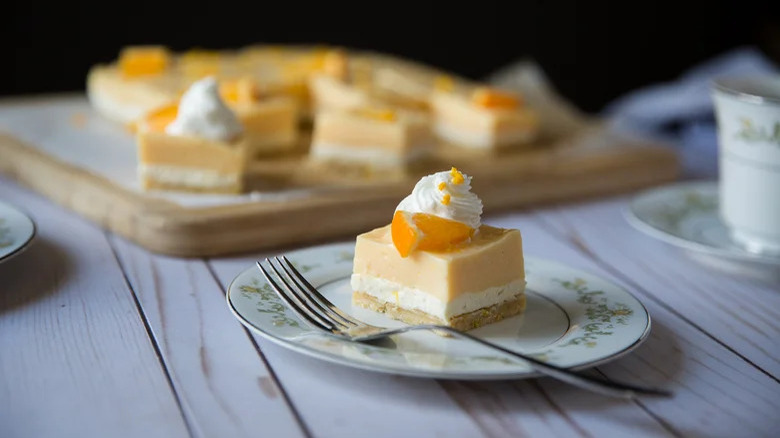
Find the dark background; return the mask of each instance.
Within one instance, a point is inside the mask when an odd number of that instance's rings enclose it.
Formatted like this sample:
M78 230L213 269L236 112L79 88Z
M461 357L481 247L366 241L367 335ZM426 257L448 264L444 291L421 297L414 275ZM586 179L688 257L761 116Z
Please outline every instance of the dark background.
M113 60L123 45L161 43L179 51L190 48L234 48L253 43L327 43L382 51L418 60L477 79L516 59L526 56L536 58L560 92L585 110L596 111L620 94L642 85L673 79L688 67L734 47L754 44L776 61L780 60L780 1L707 2L697 6L684 2L629 1L617 2L556 1L491 2L487 1L430 3L377 0L345 5L329 2L255 2L172 3L104 2L97 4L62 2L57 6L16 0L12 6L3 6L0 49L0 95L83 89L86 72L91 64Z

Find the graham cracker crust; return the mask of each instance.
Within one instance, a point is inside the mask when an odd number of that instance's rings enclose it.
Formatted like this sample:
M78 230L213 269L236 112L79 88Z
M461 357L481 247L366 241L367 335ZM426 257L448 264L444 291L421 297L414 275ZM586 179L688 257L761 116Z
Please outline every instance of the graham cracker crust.
M217 187L194 187L190 185L167 182L163 182L143 176L141 180L142 187L146 190L169 190L196 193L236 194L242 193L243 187L241 183L240 183Z
M446 321L419 310L404 309L393 303L383 302L372 296L360 291L355 291L352 296L352 303L377 312L384 313L394 319L400 320L410 325L429 324L447 325L462 331L471 330L482 326L494 323L521 313L526 309L526 297L523 292L515 299L456 316Z

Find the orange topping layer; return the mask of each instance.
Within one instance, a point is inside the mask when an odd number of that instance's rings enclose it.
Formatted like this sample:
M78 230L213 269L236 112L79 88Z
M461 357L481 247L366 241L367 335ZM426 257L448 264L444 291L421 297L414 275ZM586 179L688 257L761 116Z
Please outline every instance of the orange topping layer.
M401 211L396 211L391 226L391 234L394 245L402 257L407 257L413 250L440 251L446 251L452 249L455 245L467 241L474 234L474 229L462 223L423 213L412 213Z
M254 102L258 99L259 93L258 88L254 80L250 78L239 78L241 79L228 80L221 82L219 87L220 95L225 102L235 104L246 104Z
M163 73L167 69L170 62L170 55L167 49L161 46L138 46L125 48L120 52L119 63L119 68L123 76L127 78L132 78Z
M472 100L473 104L484 108L497 109L514 109L520 106L521 102L520 98L513 94L493 89L483 87L475 90L472 96Z
M453 79L449 76L443 75L438 75L434 80L434 88L439 91L446 92L453 92L455 84Z
M456 185L461 184L465 181L464 180L463 174L454 167L452 167L451 170L451 175L452 177L451 182Z
M178 112L178 103L173 103L159 108L152 111L145 117L143 125L146 130L157 132L164 132L167 126L176 119Z

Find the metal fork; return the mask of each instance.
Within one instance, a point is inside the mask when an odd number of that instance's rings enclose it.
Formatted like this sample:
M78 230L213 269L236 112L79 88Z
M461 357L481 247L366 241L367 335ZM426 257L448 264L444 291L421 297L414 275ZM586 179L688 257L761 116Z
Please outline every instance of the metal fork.
M338 308L311 285L285 256L265 259L274 276L258 261L257 266L278 296L301 318L313 327L345 340L360 342L370 341L410 331L425 330L444 332L458 338L464 338L499 351L507 355L523 360L539 373L587 390L609 396L624 398L633 398L639 395L671 396L671 392L662 389L650 388L616 382L582 374L541 361L531 356L516 352L447 326L430 324L413 325L392 329L383 328L370 325L356 319Z

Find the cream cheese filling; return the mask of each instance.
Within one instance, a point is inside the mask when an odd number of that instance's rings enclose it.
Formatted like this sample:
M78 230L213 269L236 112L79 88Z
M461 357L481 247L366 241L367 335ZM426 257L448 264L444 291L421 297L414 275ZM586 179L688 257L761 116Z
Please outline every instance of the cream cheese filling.
M391 303L406 309L418 310L446 321L456 316L488 307L518 298L525 291L525 280L521 278L504 285L490 288L472 293L463 293L452 301L444 302L437 297L421 290L404 286L381 278L366 274L353 274L351 278L351 285L353 290L365 293L381 301Z
M195 188L211 188L232 187L240 183L241 174L237 173L226 174L210 170L180 166L139 164L139 175L144 178L156 181L165 184L177 185Z
M434 130L437 136L449 142L470 147L484 149L516 143L522 143L530 141L534 137L534 132L526 127L509 130L503 130L499 132L487 131L476 131L472 129L465 129L453 124L441 121L437 121L434 125Z

